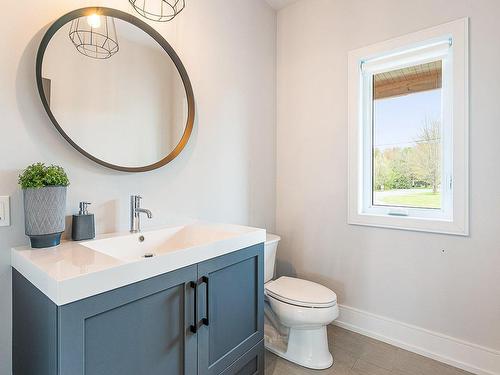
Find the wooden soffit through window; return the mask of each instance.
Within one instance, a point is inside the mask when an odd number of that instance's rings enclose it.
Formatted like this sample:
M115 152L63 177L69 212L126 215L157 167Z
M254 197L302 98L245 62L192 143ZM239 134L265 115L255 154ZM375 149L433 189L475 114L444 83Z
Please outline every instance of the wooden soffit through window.
M437 61L428 63L412 66L405 68L377 74L373 76L373 99L379 99L387 98L436 89L442 88L442 61Z

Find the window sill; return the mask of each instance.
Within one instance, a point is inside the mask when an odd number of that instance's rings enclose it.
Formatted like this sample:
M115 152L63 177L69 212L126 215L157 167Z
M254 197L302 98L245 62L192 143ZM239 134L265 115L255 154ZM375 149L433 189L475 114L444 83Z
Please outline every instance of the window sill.
M348 224L355 225L368 226L413 231L434 233L455 235L464 236L468 236L469 234L468 226L464 223L460 223L456 221L439 219L419 218L408 216L399 216L362 213L351 213L348 218Z

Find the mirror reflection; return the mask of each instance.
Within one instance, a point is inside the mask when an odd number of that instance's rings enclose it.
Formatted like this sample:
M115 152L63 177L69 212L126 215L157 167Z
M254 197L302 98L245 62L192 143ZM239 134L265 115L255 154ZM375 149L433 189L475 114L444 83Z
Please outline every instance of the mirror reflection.
M44 54L42 69L43 90L51 111L60 127L72 141L92 156L109 164L126 167L144 167L160 161L172 152L181 139L186 126L188 111L186 91L176 66L165 50L146 32L122 19L94 14L73 19L58 30L51 39Z

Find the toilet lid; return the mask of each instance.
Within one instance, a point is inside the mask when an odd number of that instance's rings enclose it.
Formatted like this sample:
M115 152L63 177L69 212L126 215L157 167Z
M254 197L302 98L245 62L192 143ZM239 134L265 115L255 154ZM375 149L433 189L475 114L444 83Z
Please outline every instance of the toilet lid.
M322 285L309 281L301 279L288 277L281 277L276 280L268 283L264 286L268 295L277 299L283 302L306 307L330 307L336 304L337 298L336 294L331 290Z

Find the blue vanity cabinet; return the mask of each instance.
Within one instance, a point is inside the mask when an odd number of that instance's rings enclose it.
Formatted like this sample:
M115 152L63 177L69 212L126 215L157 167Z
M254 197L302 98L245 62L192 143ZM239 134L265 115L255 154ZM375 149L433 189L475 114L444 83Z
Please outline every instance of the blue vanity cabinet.
M14 375L194 375L216 374L231 375L264 375L263 316L263 243L254 246L65 305L57 306L13 268L13 371Z
M198 293L201 309L201 323L198 333L198 375L212 375L219 374L257 345L263 348L263 306L264 300L263 271L263 245L258 245L200 263L198 267L198 277L200 281ZM253 372L240 372L252 374L256 373L263 374L263 363ZM257 361L263 358L263 352L255 352L261 356Z
M197 277L197 267L194 265L165 274L77 302L62 306L59 310L59 374L118 375L135 375L139 374L158 375L196 375L197 337L188 330L194 319L194 292L189 283Z

